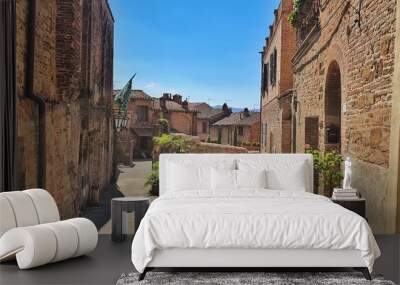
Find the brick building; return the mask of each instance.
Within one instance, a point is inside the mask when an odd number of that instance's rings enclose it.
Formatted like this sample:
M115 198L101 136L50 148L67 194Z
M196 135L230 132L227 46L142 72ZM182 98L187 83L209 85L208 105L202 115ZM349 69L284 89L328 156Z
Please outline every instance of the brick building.
M189 103L189 109L198 111L197 118L197 135L201 141L205 141L210 138L210 126L214 123L230 115L232 111L225 102L220 110L212 107L206 103Z
M306 144L321 150L336 149L353 160L353 173L352 186L358 189L367 200L367 214L369 222L376 233L390 233L396 231L396 210L399 216L400 194L398 184L399 141L398 136L398 112L398 94L394 94L394 85L400 80L394 80L395 60L395 36L400 34L396 29L396 17L395 0L365 0L359 7L359 1L337 1L333 0L323 1L312 0L304 2L294 23L297 29L297 51L292 60L294 68L294 87L296 99L294 105L296 121L295 128L296 138L295 143L297 152L303 152Z
M160 116L168 120L171 133L181 133L189 135L196 136L197 134L197 111L189 108L189 102L186 100L182 100L182 96L177 94L173 95L169 93L164 93L162 97L155 101L156 107L158 104L160 111Z
M265 45L261 54L262 58L261 116L261 151L272 153L290 153L292 148L291 143L292 117L291 106L293 82L293 73L291 60L296 51L296 34L294 29L291 24L287 21L288 16L292 9L292 0L282 0L279 6L275 11L275 20L269 27L269 35L266 39Z
M17 27L16 40L17 99L17 182L17 189L41 187L47 189L55 199L63 217L75 217L88 202L97 200L99 192L108 185L113 173L113 123L111 113L112 107L113 49L113 37L114 21L107 0L72 0L42 1L16 0Z
M132 90L130 101L127 109L129 118L127 128L126 130L121 130L118 134L117 156L117 161L127 164L130 164L134 158L144 158L151 157L153 143L152 142L153 137L158 134L159 125L157 124L160 117L160 108L157 100L141 90ZM118 93L119 89L114 91L114 96Z
M248 143L260 144L260 112L250 112L246 107L243 112L238 112L232 113L228 116L219 121L216 122L210 126L210 138L212 142L220 143L224 145L228 145L237 146L244 145Z
M187 100L182 100L182 96L177 94L173 95L165 92L161 98L154 98L142 90L132 90L130 99L127 110L129 118L128 122L128 126L126 130L121 130L118 134L117 157L117 161L127 164L131 164L134 158L151 158L153 149L153 137L160 135L160 130L159 119L163 118L168 120L169 124L170 133L180 133L193 136L197 135L197 115L198 111L190 108ZM114 97L118 92L120 90L114 90Z

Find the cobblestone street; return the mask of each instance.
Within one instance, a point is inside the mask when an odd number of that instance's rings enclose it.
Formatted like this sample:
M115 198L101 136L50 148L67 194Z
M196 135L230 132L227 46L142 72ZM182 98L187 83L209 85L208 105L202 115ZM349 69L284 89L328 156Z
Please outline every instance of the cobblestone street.
M148 196L147 191L144 187L145 180L147 175L151 170L151 160L139 160L134 162L134 167L123 166L119 166L120 174L117 183L120 192L125 196ZM111 219L99 230L99 234L111 234Z

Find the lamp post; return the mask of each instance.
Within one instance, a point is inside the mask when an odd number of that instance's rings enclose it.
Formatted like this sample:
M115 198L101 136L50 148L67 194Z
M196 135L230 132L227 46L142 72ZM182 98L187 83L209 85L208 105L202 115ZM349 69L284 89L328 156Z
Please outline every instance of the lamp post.
M127 128L127 124L128 120L127 114L126 112L122 112L119 110L115 110L114 113L114 121L115 127L117 131L118 132L119 132L123 129L125 129Z

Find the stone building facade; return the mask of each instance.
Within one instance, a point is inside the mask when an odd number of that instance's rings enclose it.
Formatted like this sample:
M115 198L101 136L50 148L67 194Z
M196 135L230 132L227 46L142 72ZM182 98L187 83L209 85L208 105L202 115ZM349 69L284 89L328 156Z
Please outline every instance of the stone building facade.
M396 124L393 120L394 102L394 82L396 19L396 0L365 0L360 7L358 1L313 0L304 2L300 11L298 19L294 23L297 29L297 51L292 60L294 68L295 112L296 152L303 152L306 144L324 151L334 149L353 159L353 175L352 186L358 189L367 200L367 214L369 222L375 233L390 233L396 231L396 210L399 206L397 202L398 190L389 183L394 164L398 164L398 157L390 161L394 149L390 146L395 144L391 132L391 124Z
M166 93L160 98L156 98L151 96L142 90L132 90L130 99L127 110L128 114L128 125L126 130L121 130L117 135L117 161L128 165L132 163L133 159L140 159L152 157L153 145L153 137L160 135L160 127L159 120L162 118L168 120L170 133L179 133L193 136L197 136L197 115L198 111L190 108L190 103L186 100L182 100L182 96L177 94L173 95ZM118 92L120 90L114 90L114 97Z
M189 108L189 103L187 100L183 100L181 95L177 94L173 95L169 93L164 93L162 97L158 99L155 103L159 106L160 116L169 121L170 132L175 133L180 133L195 136L197 135L197 111Z
M266 39L265 45L262 52L262 73L261 102L261 151L271 153L290 153L292 148L291 143L292 117L291 106L293 82L293 73L291 60L296 51L296 34L294 29L291 24L287 21L288 16L292 9L292 0L282 0L279 6L275 11L275 20L269 27L269 35Z
M397 215L396 232L400 234L400 80L394 80L394 88L392 106L391 138L390 148L389 165L389 187L388 189L390 193L397 193L397 199L393 197L394 203L397 207ZM394 78L400 78L400 37L396 36L395 51L395 59ZM397 1L396 12L396 35L398 35L400 35L400 1Z
M232 111L225 102L220 110L212 107L206 103L202 103L189 103L189 108L198 112L197 117L197 135L201 141L206 141L210 139L210 126L214 123L230 115Z
M160 108L157 100L146 93L142 90L132 90L130 101L127 108L128 116L128 124L126 130L121 130L117 135L118 141L117 161L126 164L131 164L134 158L151 158L153 145L152 140L154 136L158 135L159 126L158 121L160 118ZM118 91L114 91L114 97Z
M75 216L90 202L96 202L99 194L110 182L113 172L113 132L112 109L113 47L113 38L114 20L107 0L71 0L43 1L17 0L17 41L16 45L17 59L17 157L17 185L20 189L41 187L47 189L55 199L61 214L65 218Z
M223 145L240 146L257 146L257 150L259 148L260 138L260 112L250 112L246 107L243 112L237 112L233 113L219 121L216 122L210 126L210 138L212 143L218 143Z

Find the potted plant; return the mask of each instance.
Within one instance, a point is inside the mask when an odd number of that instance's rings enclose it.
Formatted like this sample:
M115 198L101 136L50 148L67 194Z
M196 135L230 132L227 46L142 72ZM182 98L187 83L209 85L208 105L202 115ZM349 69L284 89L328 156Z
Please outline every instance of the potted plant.
M313 155L314 165L314 172L315 178L319 178L319 180L323 188L324 194L325 196L330 197L332 196L333 190L336 187L340 187L341 182L343 178L343 174L341 169L341 165L343 161L343 158L340 154L333 150L322 153L318 150L309 148L307 148L305 152Z

